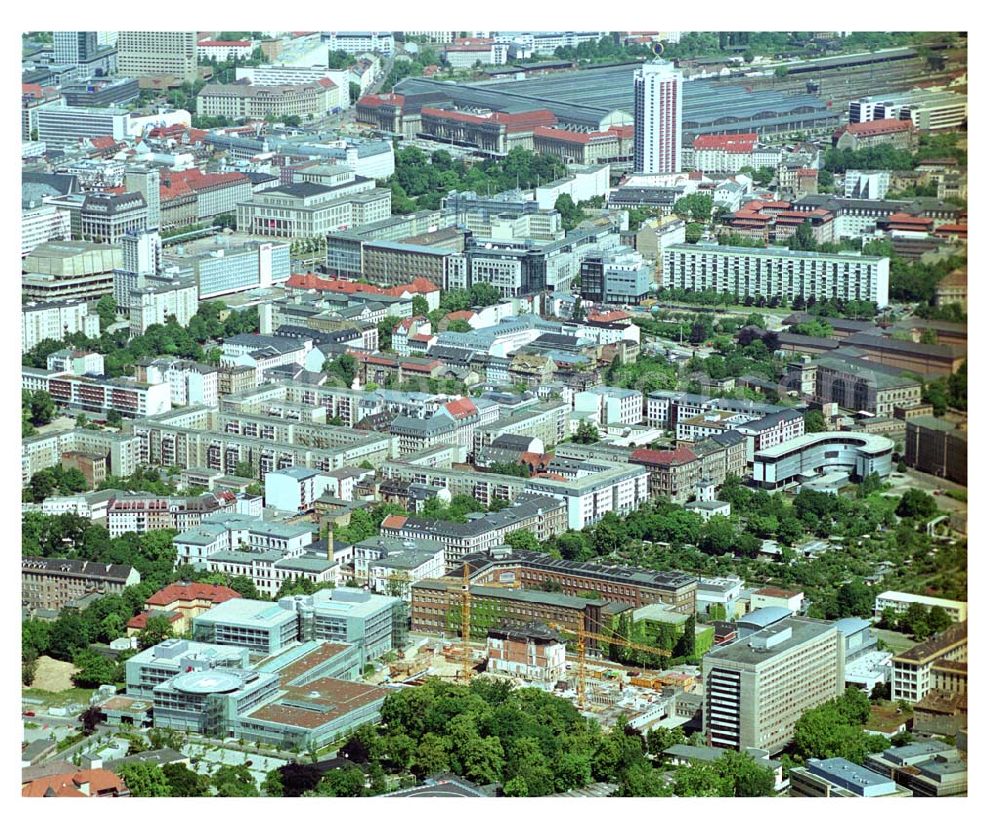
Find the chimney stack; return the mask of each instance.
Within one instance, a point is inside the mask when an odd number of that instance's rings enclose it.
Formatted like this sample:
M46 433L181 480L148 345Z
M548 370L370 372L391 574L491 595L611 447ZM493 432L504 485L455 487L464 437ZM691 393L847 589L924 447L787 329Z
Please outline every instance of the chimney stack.
M328 561L334 561L334 542L333 525L331 522L328 526L327 558Z

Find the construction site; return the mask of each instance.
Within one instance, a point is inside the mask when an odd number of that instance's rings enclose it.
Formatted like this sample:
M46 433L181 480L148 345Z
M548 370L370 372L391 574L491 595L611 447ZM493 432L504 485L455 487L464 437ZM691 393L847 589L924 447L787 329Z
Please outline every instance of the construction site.
M690 722L701 696L700 668L686 664L665 669L640 668L606 659L599 645L614 645L634 650L644 655L672 658L671 651L588 630L582 611L575 627L559 622L501 624L490 628L485 641L473 640L471 630L471 588L466 571L462 592L462 637L451 639L413 632L415 642L386 667L384 683L392 687L419 686L434 678L465 684L478 677L506 680L518 686L536 686L573 702L582 714L598 719L603 725L612 726L622 714L635 729L644 729L652 725L674 727Z

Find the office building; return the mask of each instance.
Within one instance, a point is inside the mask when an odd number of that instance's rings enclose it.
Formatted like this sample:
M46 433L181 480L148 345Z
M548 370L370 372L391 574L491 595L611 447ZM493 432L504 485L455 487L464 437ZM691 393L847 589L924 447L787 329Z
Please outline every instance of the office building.
M845 175L845 198L876 200L882 200L886 198L888 192L891 173L887 171L865 171L848 169Z
M919 405L922 401L922 385L910 377L905 377L901 369L856 357L826 355L814 361L815 369L814 394L819 403L835 403L841 408L851 411L866 412L877 417L892 417L897 409L904 409Z
M182 82L194 82L198 77L197 50L197 32L145 31L120 31L117 44L117 62L119 75L138 78L159 75L173 76Z
M130 290L128 298L128 312L130 333L133 337L141 335L151 326L166 323L169 317L174 317L181 327L186 327L197 313L198 301L198 288L192 277L147 276L144 282L138 288Z
M535 681L550 682L561 680L565 674L567 666L565 640L558 632L542 625L490 629L487 634L487 671Z
M634 125L635 129L634 168L637 174L672 174L681 172L681 135L683 88L683 76L682 71L657 58L634 71Z
M494 546L482 551L473 552L449 571L450 579L463 579L465 565L469 564L469 580L473 587L519 587L529 590L542 590L556 583L568 593L581 594L592 591L600 594L602 599L638 608L654 604L668 605L681 615L695 614L698 579L680 571L657 572L639 569L611 567L590 562L581 562L552 557L547 553L512 549L502 546Z
M892 699L906 701L912 704L918 703L935 690L965 695L967 690L968 634L967 622L963 621L893 657L892 662Z
M906 422L905 462L908 466L963 485L968 485L968 440L967 433L954 424L942 419L931 416L909 418Z
M82 240L105 244L119 243L124 236L131 232L147 230L149 210L144 195L139 192L127 192L120 194L94 193L87 194L80 209L80 223Z
M649 264L640 253L625 247L621 247L600 253L586 256L581 263L581 297L586 300L607 304L638 304L649 295L651 280Z
M88 78L83 81L63 84L60 88L66 104L71 107L91 107L95 108L112 107L123 107L138 99L140 93L137 79L121 78Z
M704 656L702 671L705 689L703 716L705 735L710 746L736 750L759 748L771 754L781 751L792 739L795 724L802 713L842 694L844 690L844 642L842 633L832 624L803 618L791 617L728 644L719 645Z
M87 62L99 50L97 32L57 31L52 31L52 60L55 65L77 65Z
M239 231L275 238L313 238L386 219L391 215L391 191L383 188L374 189L374 182L360 179L336 189L312 183L288 184L254 193L251 200L237 204L237 223Z
M446 566L451 569L459 565L464 557L501 545L507 533L528 529L540 542L566 531L566 505L558 499L547 497L525 497L515 504L500 511L488 513L464 523L457 523L403 516L389 516L382 523L382 535L417 542L428 540L444 543Z
M22 607L31 613L41 609L50 610L60 610L68 604L91 594L121 594L126 587L140 583L140 574L130 565L107 564L69 559L53 559L38 557L23 557L21 571Z
M790 771L790 797L904 797L911 796L910 792L897 784L890 778L877 773L839 757L822 760L812 758L808 760L806 766L794 768Z
M888 305L889 259L868 256L795 251L782 248L751 248L698 244L668 246L663 249L662 272L663 288L691 291L711 291L733 295L738 299L763 297L769 299L822 298L873 302L880 308Z
M154 167L131 167L126 170L125 177L125 187L127 192L134 192L141 193L147 206L146 225L149 230L157 230L161 227L160 204L160 177L159 170Z
M127 111L114 108L103 109L47 106L37 110L36 116L39 141L44 141L49 148L63 148L77 144L81 140L110 135L116 142L124 140L127 136L129 115Z
M21 215L21 252L22 258L27 255L40 245L49 241L65 241L71 239L70 215L68 211L59 209L50 205L41 204L28 208L22 208Z
M197 111L199 116L222 116L230 119L245 120L259 120L273 117L298 116L303 120L326 115L339 107L341 94L339 87L325 76L313 82L300 85L275 85L259 86L242 83L205 85L197 94Z
M90 314L86 303L81 301L48 301L44 302L27 302L21 306L21 347L24 352L30 351L43 340L61 340L68 335L80 332L93 339L100 336L100 326L99 317L95 314Z
M364 663L380 658L399 645L398 623L402 610L400 598L377 595L358 588L341 587L336 589L322 589L310 596L287 597L276 604L299 613L302 640L317 639L355 644L360 647Z
M195 242L187 244L183 250L183 255L171 253L169 257L174 261L190 268L198 288L198 298L203 300L255 289L264 289L288 281L291 273L290 245L286 242L250 240L233 235L213 238L210 242Z
M300 639L298 617L294 610L266 601L254 601L240 598L229 600L218 605L194 619L192 626L193 638L201 643L244 647L254 653L274 654Z
M390 56L394 53L395 44L392 32L386 31L374 32L335 32L330 35L329 42L329 50L340 51L345 51L351 54L372 53Z
M959 749L938 740L925 740L887 749L880 753L869 755L865 762L867 768L892 779L897 784L916 797L938 797L963 796L967 793L968 767Z
M821 432L804 434L772 447L753 453L753 480L759 486L771 489L797 482L807 482L814 479L821 480L828 468L833 476L842 476L845 482L849 475L860 481L873 474L887 479L892 470L893 442L888 438L876 435L853 432Z

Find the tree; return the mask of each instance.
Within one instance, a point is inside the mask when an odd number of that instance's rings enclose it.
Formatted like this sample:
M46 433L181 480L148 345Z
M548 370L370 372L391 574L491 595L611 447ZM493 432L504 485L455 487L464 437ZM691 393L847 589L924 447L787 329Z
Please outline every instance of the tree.
M673 213L683 218L689 218L702 223L707 222L711 217L713 206L713 197L709 194L696 193L684 196L678 199L673 207Z
M703 226L696 222L690 222L685 225L685 242L689 244L697 244L701 238L703 233Z
M790 250L805 251L815 251L818 246L811 227L808 222L803 221L798 226L795 232L789 239L788 246Z
M600 434L596 426L585 420L580 422L576 431L571 439L573 443L588 444L599 442Z
M896 514L901 517L907 517L920 520L928 518L936 514L938 510L937 505L932 496L918 489L909 489L902 497L896 508Z
M123 679L123 671L121 665L101 654L89 649L78 650L73 659L73 663L80 669L73 677L73 682L77 687L94 688L107 684L116 685Z
M78 717L78 721L82 724L82 731L84 735L91 735L95 733L99 724L105 721L105 719L100 707L90 706Z
M36 426L40 426L51 422L56 410L55 404L52 398L48 392L39 390L31 393L30 403L31 421Z
M216 796L223 797L258 797L258 789L253 776L244 766L221 766L212 778L212 782L216 789Z
M173 625L168 616L162 615L149 615L147 618L147 624L141 631L138 636L138 642L140 649L145 650L160 643L164 640L174 636Z
M774 794L774 773L750 756L742 752L726 751L722 756L712 763L713 768L726 784L724 796L747 797L768 797Z
M709 764L696 763L690 766L682 766L673 773L673 785L669 794L675 797L710 797L725 796L724 785L718 774Z
M103 295L97 302L95 306L95 310L99 317L99 323L101 331L103 331L117 320L117 304L114 298L110 295Z
M205 797L210 796L210 783L209 778L194 771L181 763L172 763L161 767L170 789L170 797Z
M351 82L349 85L349 101L352 105L356 103L360 97L361 93L361 86L357 83Z
M809 410L804 414L805 428L805 433L814 433L826 431L826 424L822 412L818 410Z
M861 616L866 617L870 615L874 605L874 590L858 578L839 587L836 596L836 610L839 617Z
M673 650L674 655L679 656L694 656L696 647L695 642L696 631L695 633L695 616L690 615L685 622L684 631Z
M360 767L352 763L345 767L333 769L323 775L319 783L311 794L315 796L330 797L361 797L366 795L366 776Z
M122 765L118 771L119 776L123 779L132 797L169 797L173 795L171 784L163 768L151 761L142 762L128 762Z
M621 774L618 787L615 791L613 796L624 797L664 797L668 795L668 791L659 775L647 763L628 766Z
M248 461L238 461L235 465L233 475L242 478L253 479L255 476L254 467L252 463Z

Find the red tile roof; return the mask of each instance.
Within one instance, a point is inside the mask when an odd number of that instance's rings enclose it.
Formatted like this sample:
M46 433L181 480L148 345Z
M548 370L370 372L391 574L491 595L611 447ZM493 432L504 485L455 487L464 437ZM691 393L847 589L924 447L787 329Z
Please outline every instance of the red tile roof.
M22 787L22 797L80 797L105 795L124 794L128 792L127 786L119 776L105 769L90 769L66 774L52 775L36 779ZM84 786L89 786L89 794L85 794L82 790Z
M484 124L489 123L501 125L506 125L509 131L520 131L533 129L537 126L556 124L557 118L552 112L544 109L515 114L501 113L494 112L488 115L479 115L450 110L446 110L434 107L422 107L421 115L471 124Z
M390 93L385 94L369 95L362 96L357 102L357 106L372 107L376 107L384 104L396 106L402 106L405 100L404 96L400 94Z
M444 316L450 320L468 320L474 317L475 313L468 310L458 310L447 314Z
M239 172L213 173L204 173L196 168L182 171L170 171L165 175L172 182L179 180L184 181L194 192L243 183L249 183L249 177Z
M127 628L132 629L137 629L142 630L147 626L151 613L148 611L144 611L130 618L127 624ZM171 624L183 618L183 614L178 611L173 611L165 616Z
M757 141L757 133L740 133L738 134L727 134L721 135L709 134L697 135L693 141L694 150L721 150L728 153L751 153Z
M388 515L383 521L381 525L382 528L393 529L395 530L402 529L409 517L402 515Z
M206 600L216 604L241 597L240 593L228 587L204 583L192 583L188 584L174 583L158 591L148 598L146 605L163 606L178 601Z
M904 131L913 129L913 122L909 120L885 119L861 123L853 123L848 125L844 128L844 132L850 133L855 136L861 137L872 136L887 133Z
M586 144L603 139L619 139L634 136L634 126L617 126L604 131L579 132L549 127L536 127L533 134L538 137L577 144Z
M467 397L464 397L450 402L445 405L446 410L456 419L462 419L477 414L478 410L474 403Z
M594 311L588 314L587 319L592 322L601 323L612 323L630 319L629 313L622 310L615 310L602 313Z
M629 456L629 462L634 464L663 466L681 465L697 461L697 457L689 448L680 448L672 450L637 449Z
M425 294L438 291L439 287L425 277L416 277L410 283L397 285L384 290L387 294L399 296L405 293L421 294Z

